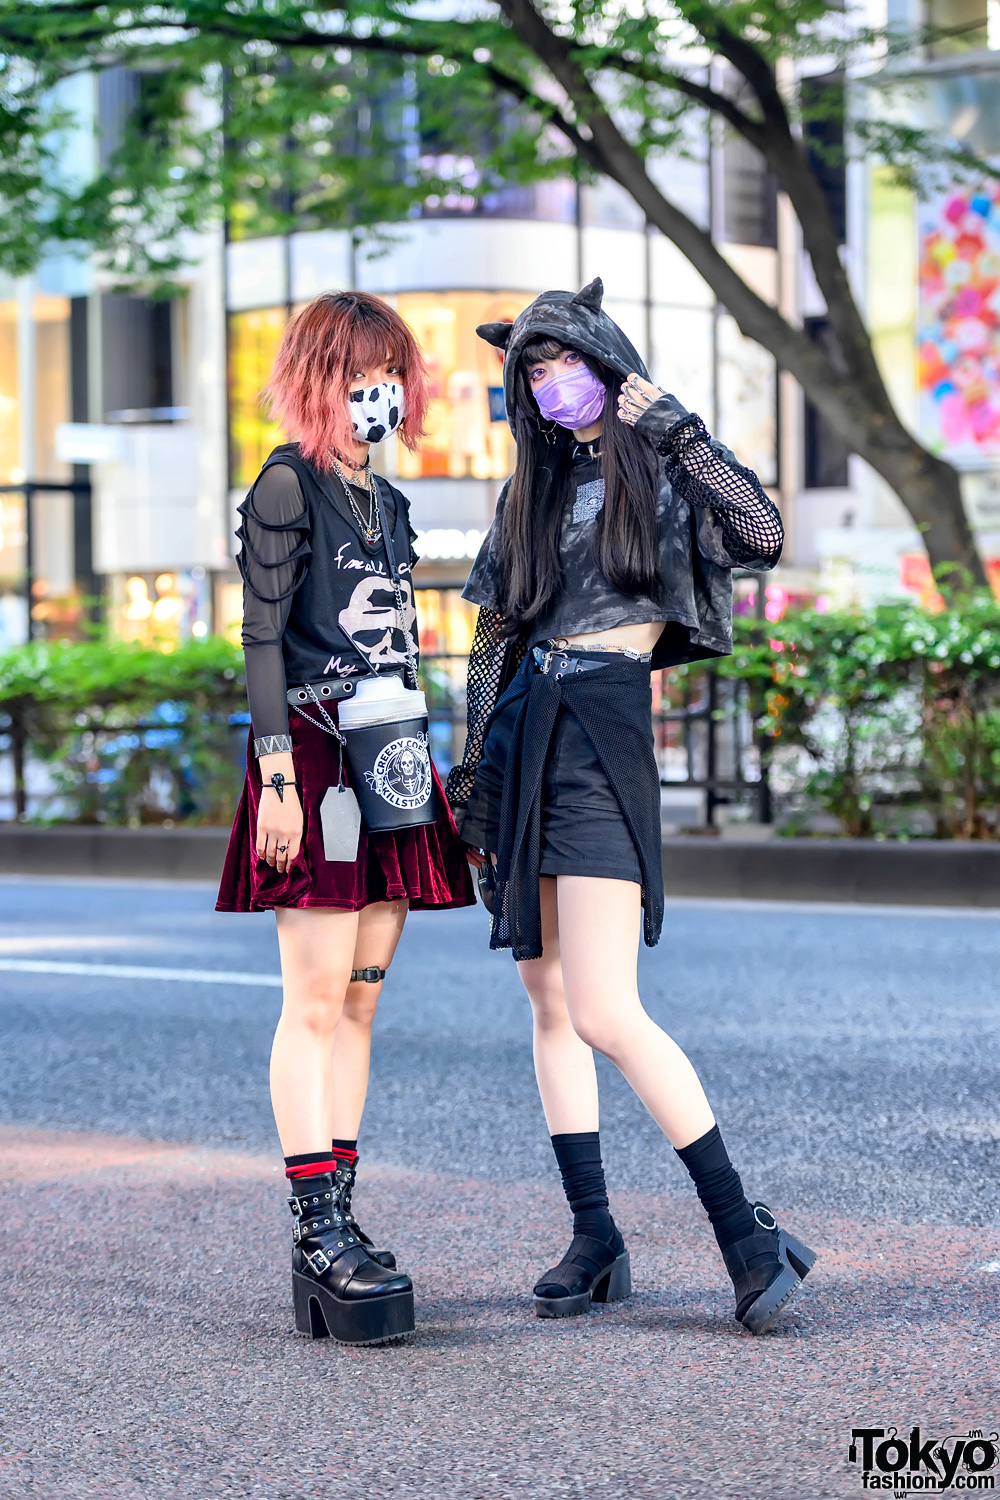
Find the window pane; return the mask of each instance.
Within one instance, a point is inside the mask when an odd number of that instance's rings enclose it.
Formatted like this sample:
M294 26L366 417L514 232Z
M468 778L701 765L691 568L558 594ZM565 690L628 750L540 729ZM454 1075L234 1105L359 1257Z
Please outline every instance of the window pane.
M235 487L246 487L252 483L271 450L285 440L282 429L268 418L259 394L270 376L286 321L286 308L265 309L231 315L229 320L230 340L229 397L230 406L231 484Z
M776 371L774 358L758 344L742 335L733 317L725 313L718 321L718 437L734 451L738 460L755 472L763 485L772 486L777 482L776 463Z
M848 450L819 410L806 398L804 404L804 488L820 488L846 487L849 481ZM835 358L836 345L826 317L805 319L804 328L810 337Z
M17 304L15 300L5 300L0 303L0 483L18 482L24 476L21 470L18 395L17 318Z
M504 479L513 469L514 443L502 409L502 363L500 352L476 336L475 327L483 322L510 321L533 299L529 293L403 293L396 298L398 311L413 330L427 361L430 380L430 401L425 438L416 454L399 446L399 473L401 478L438 476Z
M723 162L723 237L728 242L737 244L776 246L776 186L762 155L740 136L729 136L725 141L722 152Z
M652 317L653 346L651 363L652 379L676 396L689 411L696 412L711 427L714 419L713 382L713 313L708 309L676 307L654 307Z
M70 420L70 353L69 330L70 306L69 299L61 296L37 296L34 303L36 348L36 475L43 479L65 479L70 477L70 466L55 459L55 433L57 426Z
M846 160L844 143L845 93L843 74L835 74L805 79L800 83L804 135L811 169L820 182L836 227L839 243L846 241Z

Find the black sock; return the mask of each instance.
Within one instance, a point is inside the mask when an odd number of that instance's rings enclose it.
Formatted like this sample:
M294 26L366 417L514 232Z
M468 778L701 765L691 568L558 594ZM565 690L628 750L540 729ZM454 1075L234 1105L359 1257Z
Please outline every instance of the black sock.
M352 1168L357 1166L358 1156L356 1139L350 1140L335 1138L331 1144L332 1155L338 1161Z
M574 1216L574 1234L589 1236L610 1244L614 1236L615 1226L610 1211L601 1156L599 1131L553 1135L551 1139L567 1199Z
M752 1206L746 1198L740 1177L732 1164L717 1124L696 1141L676 1151L693 1179L699 1197L708 1214L720 1248L724 1250L738 1240L754 1233L756 1224Z
M289 1156L284 1157L285 1175L291 1181L336 1171L337 1163L331 1151L323 1151Z

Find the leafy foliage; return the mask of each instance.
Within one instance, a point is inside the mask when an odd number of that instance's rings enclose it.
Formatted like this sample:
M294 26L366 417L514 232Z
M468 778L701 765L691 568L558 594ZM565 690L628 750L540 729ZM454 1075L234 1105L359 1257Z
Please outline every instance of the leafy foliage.
M490 49L475 45L480 33L497 37L498 23L469 22L458 59L446 54L451 26L421 19L413 35L400 29L401 8L361 4L355 12L326 14L283 0L266 7L201 0L170 6L91 5L88 0L41 6L5 0L0 5L0 204L9 209L0 222L0 267L17 272L31 268L49 245L63 241L96 249L115 273L156 283L175 274L191 251L190 233L228 215L235 235L278 233L305 227L355 227L401 221L427 203L466 206L508 186L566 173L566 147L555 151L537 110L518 113L498 90ZM74 122L62 85L86 70L140 80L131 109L101 146L99 169L85 183L66 179L58 165ZM518 96L533 97L529 83L510 80ZM552 108L536 98L543 116Z
M901 812L921 810L939 837L1000 837L1000 603L982 591L935 613L903 601L864 612L798 612L773 625L738 619L736 652L716 668L722 675L744 681L758 736L767 743L772 767L784 767L810 804L832 814L852 837L899 829Z
M845 109L841 90L848 59L854 76L928 37L859 28L857 14L834 0L638 0L492 0L445 15L415 0L111 0L0 0L0 126L14 153L0 190L0 266L24 268L50 238L95 245L120 274L163 280L182 258L185 233L226 212L238 232L268 232L300 224L350 226L357 244L364 226L402 220L417 212L475 208L506 187L554 176L604 175L629 193L649 224L667 236L691 262L746 335L765 347L792 374L838 435L892 486L919 528L933 566L955 560L981 585L987 581L951 466L924 451L893 407L840 252L840 233L826 188L831 167L874 146L904 178L934 159L955 174L993 171L959 143L916 130L903 112L865 108L862 89ZM828 314L828 348L820 345L744 279L701 224L661 189L670 153L707 152L709 119L760 155L794 213ZM115 71L144 80L139 104L93 180L75 192L55 175L46 198L54 92L81 73ZM797 87L786 63L806 59L836 65L826 88ZM24 225L19 188L34 218Z
M413 0L355 0L319 6L295 0L174 0L170 3L0 0L0 201L19 211L0 220L0 266L20 271L32 264L50 240L94 246L123 274L162 276L179 266L184 234L227 212L239 227L264 234L302 225L367 225L403 219L426 202L479 203L503 186L596 169L587 117L595 107L613 115L630 148L644 159L691 151L690 117L712 113L767 154L771 96L797 130L822 123L844 106L819 90L777 92L772 79L779 59L821 57L836 69L880 57L903 58L928 36L860 27L834 0L801 0L721 6L701 0L621 7L617 0L574 0L570 5L542 5L523 25L510 4L491 4L444 18ZM143 82L130 117L89 182L73 184L59 173L60 143L71 121L58 86L86 71L105 73L130 69ZM876 149L906 177L929 160L980 173L991 169L959 143L932 136L882 108L854 110L840 156ZM727 66L725 82L713 89L705 67L713 55ZM546 37L563 53L578 90L547 53ZM531 17L545 28L533 42Z
M851 837L914 832L946 837L1000 838L1000 604L984 591L935 613L901 601L864 612L795 612L775 625L737 617L735 653L711 669L739 683L752 719L755 743L790 809L831 813ZM36 643L0 655L0 731L23 769L27 756L47 764L53 783L49 815L82 822L230 821L240 785L246 718L241 651L222 638L209 639L170 652L110 641L75 644ZM449 699L450 684L431 668L425 686L434 707ZM696 666L676 673L677 679L706 671ZM794 814L784 820L789 832L797 827Z
M61 819L81 822L144 823L175 819L214 823L230 820L240 784L246 705L240 651L221 637L189 642L172 653L120 642L34 643L0 655L0 716L21 778L20 797L24 805L24 766L29 757L48 764L54 782L49 805Z

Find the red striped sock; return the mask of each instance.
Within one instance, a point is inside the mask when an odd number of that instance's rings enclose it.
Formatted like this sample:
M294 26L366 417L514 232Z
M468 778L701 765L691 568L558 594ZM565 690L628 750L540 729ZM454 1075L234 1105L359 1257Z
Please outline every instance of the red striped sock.
M288 1156L284 1158L286 1179L292 1180L336 1172L339 1163L332 1153L328 1151Z
M331 1155L346 1166L354 1167L358 1161L357 1140L351 1140L333 1139L331 1146Z

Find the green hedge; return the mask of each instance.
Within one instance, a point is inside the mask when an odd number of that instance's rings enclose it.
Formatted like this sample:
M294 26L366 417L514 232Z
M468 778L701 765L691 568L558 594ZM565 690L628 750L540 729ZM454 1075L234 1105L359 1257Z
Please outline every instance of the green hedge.
M835 816L846 834L856 836L933 833L936 837L995 838L1000 834L1000 604L984 592L935 614L908 603L889 604L864 612L795 612L776 624L737 619L735 656L718 664L719 674L744 682L763 764L804 816L817 808Z
M179 820L221 824L230 821L242 776L241 755L246 731L232 720L247 711L240 650L221 637L188 642L171 653L121 642L34 643L0 655L0 730L5 730L14 762L17 804L22 815L25 807L25 769L29 759L47 763L54 784L47 814L72 822L146 823Z
M772 784L784 831L799 831L817 810L833 815L846 835L1000 837L1000 604L981 593L936 614L902 602L863 612L796 612L773 624L737 617L735 654L710 668L742 685L738 695L748 710L762 768ZM225 824L231 819L241 780L246 708L241 651L220 637L186 644L171 653L110 641L75 644L36 643L0 655L0 729L13 756L22 812L27 761L46 762L54 790L41 815L83 822L156 822L168 819Z

